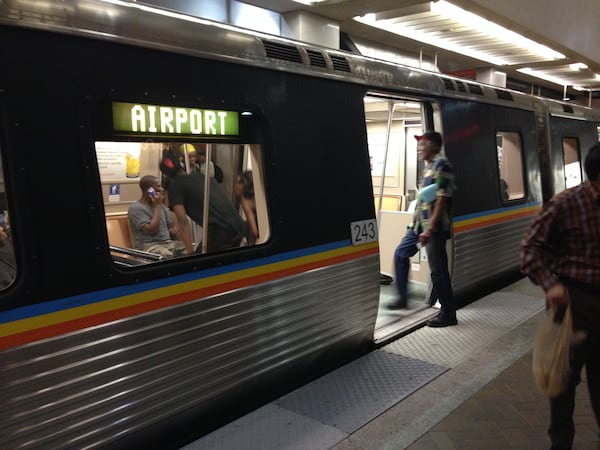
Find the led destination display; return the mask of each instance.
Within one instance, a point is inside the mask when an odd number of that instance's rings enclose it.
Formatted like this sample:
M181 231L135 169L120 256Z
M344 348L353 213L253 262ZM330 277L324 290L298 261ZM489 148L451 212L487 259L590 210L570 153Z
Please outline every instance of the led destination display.
M239 132L239 112L231 111L201 109L155 105L118 102L112 102L113 130L120 131L149 134L167 134L209 136L237 136Z

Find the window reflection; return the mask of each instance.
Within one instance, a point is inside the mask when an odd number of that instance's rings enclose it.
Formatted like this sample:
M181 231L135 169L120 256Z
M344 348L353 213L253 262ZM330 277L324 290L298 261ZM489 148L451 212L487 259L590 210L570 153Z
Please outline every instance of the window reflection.
M518 132L499 131L496 136L498 167L499 178L498 183L500 194L502 201L507 201L524 198L525 196L525 182L523 170L523 155L521 137Z
M12 284L16 277L17 271L12 232L9 215L3 169L0 161L0 289L4 289Z

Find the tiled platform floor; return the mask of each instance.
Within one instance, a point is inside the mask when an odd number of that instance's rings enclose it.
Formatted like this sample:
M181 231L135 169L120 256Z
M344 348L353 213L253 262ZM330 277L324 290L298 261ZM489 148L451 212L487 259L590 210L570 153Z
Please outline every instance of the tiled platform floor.
M484 387L458 407L413 444L407 450L434 450L519 449L526 450L549 449L549 444L546 435L549 417L548 403L545 397L537 391L531 376L531 352L528 352ZM600 440L592 409L590 405L585 377L577 392L575 415L576 436L573 450L600 450Z
M531 374L531 346L536 328L543 316L543 293L523 280L461 309L458 313L459 326L441 329L421 328L273 402L186 446L185 450L439 450L547 449L550 445L546 435L549 413L547 400L535 387ZM584 381L579 387L575 419L577 428L575 450L600 450L600 439Z

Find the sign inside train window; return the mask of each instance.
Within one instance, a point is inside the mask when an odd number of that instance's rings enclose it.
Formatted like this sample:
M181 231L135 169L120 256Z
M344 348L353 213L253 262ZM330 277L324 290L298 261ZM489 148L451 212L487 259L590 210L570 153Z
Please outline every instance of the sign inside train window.
M149 134L163 134L205 136L239 136L239 113L234 111L215 110L144 104L117 102L112 102L113 126L114 131Z

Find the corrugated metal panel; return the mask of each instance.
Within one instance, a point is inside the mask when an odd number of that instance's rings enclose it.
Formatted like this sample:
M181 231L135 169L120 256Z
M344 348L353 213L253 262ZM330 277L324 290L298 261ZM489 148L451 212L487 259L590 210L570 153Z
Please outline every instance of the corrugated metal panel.
M531 222L531 217L523 218L462 233L456 236L454 244L454 257L455 265L453 269L453 286L456 291L473 288L490 278L490 274L501 274L519 268L520 241L523 237L527 227Z
M330 268L316 270L282 280L201 300L153 314L148 314L41 342L1 353L0 396L3 400L1 418L3 426L0 442L0 448L96 447L108 444L126 430L130 432L192 408L196 408L249 381L256 380L283 365L289 365L316 354L351 336L361 336L371 341L377 312L379 256L371 256L362 260Z

